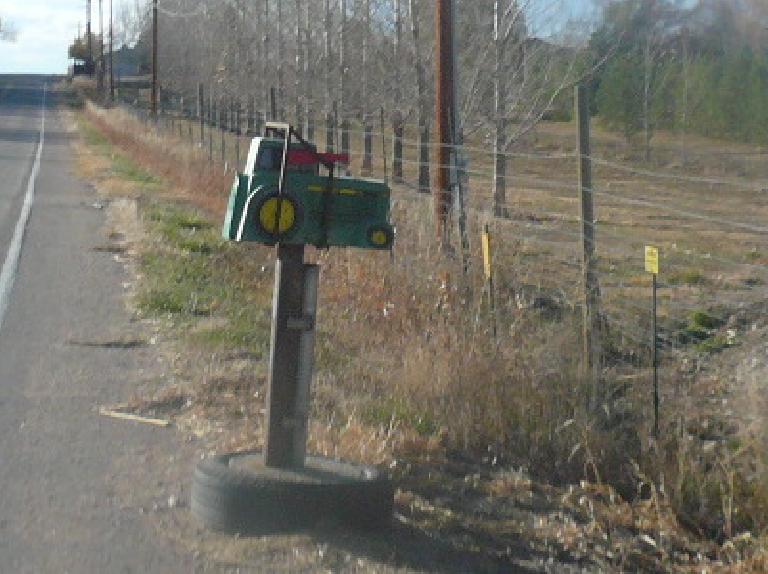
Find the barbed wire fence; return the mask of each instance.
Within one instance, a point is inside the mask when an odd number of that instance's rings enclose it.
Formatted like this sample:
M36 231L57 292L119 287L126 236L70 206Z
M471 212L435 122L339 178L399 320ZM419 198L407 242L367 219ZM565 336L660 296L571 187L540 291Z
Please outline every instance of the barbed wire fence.
M489 142L476 138L460 149L466 161L462 173L467 195L466 208L470 240L468 272L476 286L484 282L480 238L486 223L493 234L495 282L500 311L531 308L558 313L579 313L584 299L582 225L594 226L602 331L603 376L643 383L650 376L652 348L650 278L643 268L643 247L649 245L660 247L659 306L662 371L673 382L679 369L696 370L696 355L713 353L736 343L751 326L752 310L761 309L768 294L768 227L762 223L768 214L766 150L735 152L714 149L686 150L686 164L677 164L674 142L656 154L668 166L633 164L629 149L603 135L593 139L593 151L587 158L594 169L592 189L596 220L584 222L579 212L578 153L575 127L563 123L550 133L545 126L507 153L506 202L500 215L493 193L495 155ZM158 118L151 118L147 109L125 101L120 106L152 130L160 131L197 150L201 161L217 164L232 173L241 168L252 136L259 134L264 120L251 102L218 101L214 98L164 93ZM351 142L349 172L360 175L370 149L373 176L389 178L393 185L393 212L417 209L419 214L431 214L431 191L419 185L421 167L433 174L439 166L433 160L438 143L430 143L430 162L421 161L418 125L405 122L402 149L403 180L391 181L392 151L397 148L391 128L383 122L372 131L359 122L345 126ZM398 261L410 256L395 246ZM315 126L323 126L324 116L312 118ZM335 130L337 148L340 140L339 130Z

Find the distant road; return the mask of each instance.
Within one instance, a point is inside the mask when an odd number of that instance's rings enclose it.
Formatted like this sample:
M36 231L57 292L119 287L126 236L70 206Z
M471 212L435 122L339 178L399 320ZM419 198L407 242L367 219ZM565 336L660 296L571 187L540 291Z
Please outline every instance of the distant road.
M98 416L98 405L117 402L130 396L139 368L150 374L157 362L148 349L103 348L71 344L76 340L103 340L130 325L122 298L123 268L110 254L92 249L106 241L101 231L105 211L93 207L97 199L93 190L75 176L68 134L55 108L56 94L49 90L44 107L44 87L51 77L0 77L0 262L5 271L6 309L0 328L0 573L104 574L133 572L188 573L200 570L191 558L159 541L139 510L121 504L114 489L128 464L134 469L151 455L167 461L175 449L173 431L145 427ZM45 115L45 133L34 187L30 183ZM18 267L10 265L18 252ZM25 210L29 215L27 226L23 225Z

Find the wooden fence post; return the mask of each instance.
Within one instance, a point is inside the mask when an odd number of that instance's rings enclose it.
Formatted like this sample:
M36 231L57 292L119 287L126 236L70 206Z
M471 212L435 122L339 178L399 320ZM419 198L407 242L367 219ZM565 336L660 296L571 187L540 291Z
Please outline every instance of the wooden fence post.
M248 136L252 136L256 133L255 116L255 101L254 96L250 95L247 102L247 120L246 133Z
M241 133L241 103L238 98L235 103L234 118L235 116L235 130L234 130L236 150L236 162L235 171L237 172L240 168L241 145L240 141Z
M590 140L590 121L589 100L586 86L580 85L575 88L576 111L578 128L579 165L580 214L582 225L582 241L583 253L582 264L584 295L583 306L583 363L584 375L591 380L592 386L589 399L589 408L596 410L604 399L601 376L600 310L600 296L595 249L595 221L593 201Z
M334 143L335 145L335 128L334 121L336 110L336 102L334 101L331 108L326 111L326 136L325 151L332 154L335 150Z
M211 90L208 97L207 104L207 113L208 135L208 156L209 164L213 162L213 103L213 91Z
M362 175L369 176L372 174L373 164L372 160L373 150L373 131L370 116L366 111L363 120L363 132L364 132L362 168Z
M226 114L224 101L223 100L217 105L218 111L218 126L220 133L220 141L221 163L225 165L225 172L226 170L226 149L225 128Z
M419 154L419 165L418 170L419 192L426 193L431 193L430 170L430 151L429 147L430 129L429 125L427 121L422 120L420 127L420 132L418 144Z
M393 159L392 163L393 181L400 182L403 180L403 149L404 123L402 113L398 108L393 115Z
M198 83L197 116L199 121L200 131L200 142L201 148L204 144L205 140L204 126L205 122L204 103L204 88L202 83Z

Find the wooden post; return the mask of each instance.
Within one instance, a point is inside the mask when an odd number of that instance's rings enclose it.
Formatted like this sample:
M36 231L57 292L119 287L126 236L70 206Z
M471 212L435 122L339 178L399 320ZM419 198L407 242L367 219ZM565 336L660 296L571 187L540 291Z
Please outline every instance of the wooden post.
M600 295L596 265L595 244L595 222L593 202L590 141L590 118L588 94L586 86L580 85L575 88L577 121L578 125L579 165L579 184L581 212L583 257L582 262L584 295L583 306L583 363L584 375L592 381L591 395L589 399L590 408L597 409L604 398L601 379L601 361L599 305Z
M269 19L269 14L270 0L264 0L263 5L263 16L262 25L263 29L262 46L262 52L261 56L262 60L262 80L264 89L263 112L262 117L265 122L271 120L275 122L276 118L274 114L268 119L271 111L270 104L273 98L272 93L272 89L269 84L270 72L269 62L270 60L270 38L269 33L271 26ZM263 126L258 127L263 129Z
M302 28L303 14L301 0L295 0L295 11L296 15L295 26L296 58L296 65L294 73L294 85L295 107L294 117L296 128L300 133L304 133L304 122L303 115L304 109L302 99L303 83L302 85L304 65L303 63L304 53L304 33Z
M384 109L382 106L380 109L380 118L381 140L382 152L383 160L384 180L386 181L388 178L388 162L386 142L385 131L385 118Z
M340 135L339 139L340 147L340 153L349 155L350 151L349 128L349 123L347 117L347 101L349 62L348 63L349 51L347 44L348 39L347 24L347 0L340 0L340 18L339 59L340 86L339 89L339 104L337 108L336 124L340 130ZM337 119L340 114L341 120ZM349 172L347 169L347 176Z
M395 63L394 69L393 98L394 108L392 116L393 143L392 180L400 183L403 179L403 147L404 121L402 111L402 92L400 68L402 57L402 13L400 0L394 0L394 29L393 46L394 50L393 55Z
M331 108L328 109L326 113L326 136L325 151L328 153L334 153L335 132L334 119L336 102L334 101Z
M363 145L362 176L368 176L372 174L373 162L372 163L373 151L373 129L371 124L369 115L366 114L363 121L364 140Z
M152 9L152 45L151 95L150 94L151 101L150 105L153 118L157 116L158 99L159 99L157 80L158 80L158 7L157 0L153 0Z
M207 105L208 134L208 157L209 163L213 163L213 105L214 107L213 98L213 90L210 90Z
M276 91L275 87L270 87L270 110L271 116L270 121L278 121L278 108Z
M302 402L302 392L299 385L301 366L300 362L302 333L312 325L305 325L304 302L305 281L304 246L279 244L278 250L275 279L267 405L267 424L265 446L265 464L272 467L293 468L303 466L304 454L299 447L299 435L305 436L306 415L296 407Z
M417 87L419 135L418 142L418 172L419 192L430 193L430 155L429 144L430 132L428 116L428 107L426 99L426 78L420 43L421 33L416 0L409 0L409 7L411 23L411 28Z
M225 128L225 118L226 114L225 107L223 101L218 104L218 125L220 133L220 152L221 160L222 164L225 164L225 172L226 170L226 141L225 137L226 133Z
M436 98L436 122L438 147L438 163L435 186L435 216L437 236L444 251L450 247L450 233L448 223L452 200L450 180L452 149L454 142L452 136L452 121L454 117L454 72L455 60L453 36L453 14L454 4L453 0L436 0L436 32L435 36L436 46Z
M362 84L363 124L363 154L361 172L363 176L370 176L372 173L372 149L373 143L371 117L369 112L370 108L369 95L370 74L369 69L369 60L371 33L371 0L364 0L363 5L364 12L363 17L364 26L362 52Z
M255 101L254 97L250 95L247 101L247 108L246 113L247 117L246 124L246 133L249 137L256 133L255 124Z
M310 55L312 24L312 2L308 0L305 2L304 21L304 55L303 64L304 108L305 125L303 131L303 136L307 141L312 142L315 136L314 131L313 104L313 100L311 92L309 88L312 83L312 77L310 61Z
M393 159L392 163L393 175L393 181L400 182L403 180L403 146L404 128L403 115L399 109L393 113Z
M325 151L329 153L334 153L334 144L333 105L335 105L333 99L332 79L334 76L334 69L332 45L333 27L333 20L330 0L324 0L324 48L325 70L325 128L326 132L325 137Z
M204 101L204 88L202 83L199 83L198 86L197 109L197 116L199 121L200 133L200 140L201 148L204 144L205 138L204 126L205 124Z

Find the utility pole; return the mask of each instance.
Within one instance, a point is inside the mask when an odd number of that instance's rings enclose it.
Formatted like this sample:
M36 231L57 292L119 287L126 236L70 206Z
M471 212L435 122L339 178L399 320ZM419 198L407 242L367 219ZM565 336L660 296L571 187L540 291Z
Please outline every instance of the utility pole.
M113 14L113 6L114 0L110 0L110 11L109 34L109 64L110 74L109 78L110 92L110 99L113 103L115 98L114 73L114 60L113 56L114 46L114 37Z
M88 56L88 66L91 66L93 62L92 44L91 31L91 0L87 0L86 5L86 37Z
M435 201L436 229L438 238L444 249L449 245L449 234L448 217L451 206L451 163L453 139L452 123L454 119L454 96L455 92L454 81L453 0L436 0L436 113L437 139L439 143L437 172L436 176Z
M151 113L153 117L157 117L158 94L157 87L158 50L158 0L153 0L152 19L153 17L152 28L153 41L152 46L152 73L151 96Z

